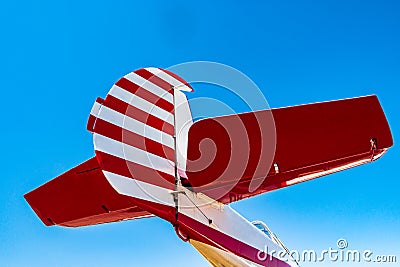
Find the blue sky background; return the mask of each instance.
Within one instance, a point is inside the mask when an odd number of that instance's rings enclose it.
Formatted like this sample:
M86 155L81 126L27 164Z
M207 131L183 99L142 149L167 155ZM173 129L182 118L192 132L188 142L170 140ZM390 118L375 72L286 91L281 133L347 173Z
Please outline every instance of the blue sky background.
M23 194L92 156L93 152L91 136L85 129L87 118L96 96L105 96L112 84L121 76L135 69L148 66L166 67L183 62L197 60L217 61L237 68L254 80L263 91L271 107L276 107L374 94L379 96L391 126L395 141L399 138L400 54L400 3L396 1L355 1L334 0L328 1L266 1L262 4L255 1L202 1L191 4L184 1L172 2L96 1L85 3L81 1L2 1L0 5L0 75L2 99L0 107L2 122L0 136L2 173L0 177L0 266L188 266L208 266L191 246L180 241L169 224L158 219L150 219L75 229L43 226L23 199ZM344 236L352 249L370 249L377 254L396 254L400 261L400 181L397 168L400 152L396 145L380 160L372 164L298 185L237 203L232 206L250 220L260 219L266 222L291 249L310 249L321 250L336 246L336 240ZM319 266L334 266L324 263Z

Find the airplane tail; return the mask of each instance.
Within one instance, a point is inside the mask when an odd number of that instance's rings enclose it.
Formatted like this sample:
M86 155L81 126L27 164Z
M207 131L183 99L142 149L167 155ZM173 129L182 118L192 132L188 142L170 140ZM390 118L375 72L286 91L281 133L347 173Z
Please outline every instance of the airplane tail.
M373 96L210 118L193 122L187 97L181 91L192 91L191 87L180 77L166 70L155 68L144 68L128 74L116 82L104 99L98 98L93 106L87 125L88 130L93 133L95 156L25 195L27 201L45 225L57 225L74 227L156 216L172 223L179 237L189 242L215 266L254 266L252 262L264 266L297 266L296 262L288 256L284 260L262 251L266 247L278 251L286 247L265 227L259 227L245 219L227 204L241 199L281 188L373 161L382 156L393 144L390 129L377 97ZM213 141L213 147L200 149L202 140ZM202 158L211 161L203 165ZM253 180L257 181L257 187L253 187Z
M92 132L96 156L25 195L27 201L45 225L60 225L73 227L147 217L155 215L172 222L175 220L175 204L170 192L175 189L177 175L184 176L186 163L187 131L192 123L192 119L186 96L180 91L191 91L192 89L183 79L167 70L156 68L144 68L128 74L117 81L104 99L98 98L94 104L88 120L87 129Z

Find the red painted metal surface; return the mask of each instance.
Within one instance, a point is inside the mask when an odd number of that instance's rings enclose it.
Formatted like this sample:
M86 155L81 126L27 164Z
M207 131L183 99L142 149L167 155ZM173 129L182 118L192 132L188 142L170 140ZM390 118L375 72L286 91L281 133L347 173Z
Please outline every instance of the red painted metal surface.
M44 224L49 226L55 224L64 226L75 227L103 223L118 221L126 219L133 219L145 216L152 216L150 213L138 207L132 198L118 194L111 186L103 175L96 158L92 158L52 180L25 195L25 197L28 202Z
M327 102L220 117L201 120L193 124L189 132L187 177L196 192L202 192L225 203L236 201L248 197L277 189L371 161L381 156L393 143L390 128L376 95L358 98ZM255 190L248 189L252 181L261 185ZM275 129L271 129L270 113L272 113L275 123ZM240 130L244 124L247 131ZM268 149L275 152L268 154Z
M187 177L195 191L200 191L225 203L229 203L248 197L284 187L377 159L393 144L390 129L376 95L367 97L292 107L207 119L196 122L189 131L188 157ZM92 158L25 195L27 201L43 222L47 225L59 225L73 227L118 221L155 215L175 224L175 208L118 194L111 186L105 177L96 158ZM260 180L260 185L253 191L249 189L251 182ZM126 164L111 164L121 171Z

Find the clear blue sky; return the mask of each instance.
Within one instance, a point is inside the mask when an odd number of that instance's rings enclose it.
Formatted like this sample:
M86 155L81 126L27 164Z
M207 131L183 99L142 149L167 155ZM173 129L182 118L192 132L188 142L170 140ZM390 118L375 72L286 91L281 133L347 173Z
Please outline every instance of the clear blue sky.
M391 126L395 141L399 139L400 53L400 5L398 1L366 1L333 0L329 1L264 1L263 5L255 1L197 1L193 5L185 2L107 1L2 1L0 5L0 74L2 98L0 109L2 116L1 138L0 219L0 266L157 266L208 266L191 246L180 241L169 224L158 219L150 219L76 229L43 226L23 199L23 194L93 155L91 135L85 130L86 120L95 98L106 94L113 83L121 76L135 69L148 66L167 67L178 63L195 60L215 61L230 65L242 71L256 82L267 98L271 107L277 107L372 94L379 96ZM345 237L353 249L370 249L377 253L396 254L400 259L400 178L397 170L400 151L396 146L380 160L375 163L237 203L232 206L248 218L264 220L277 233L290 249L326 249L334 246L338 238Z

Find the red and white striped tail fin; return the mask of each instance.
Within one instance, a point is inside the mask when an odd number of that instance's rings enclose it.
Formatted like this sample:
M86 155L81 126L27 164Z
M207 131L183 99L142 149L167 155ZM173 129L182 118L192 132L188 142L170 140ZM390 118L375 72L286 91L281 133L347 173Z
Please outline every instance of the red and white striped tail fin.
M93 134L95 153L104 174L117 191L123 194L139 196L144 192L127 192L126 179L132 179L140 186L151 186L156 189L174 189L175 183L175 162L178 162L179 173L184 176L184 170L186 163L187 132L192 122L189 106L186 97L180 90L191 91L192 89L182 78L166 70L155 68L143 68L135 71L124 76L114 84L104 100L97 99L89 116L88 128ZM174 137L175 133L180 133L175 140ZM181 152L175 153L176 146Z

